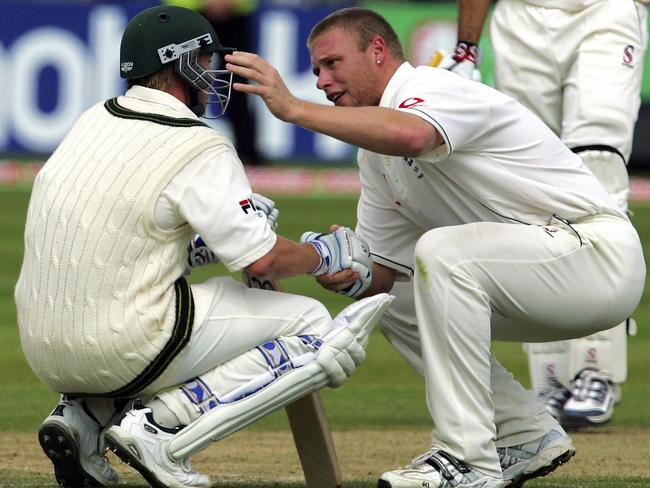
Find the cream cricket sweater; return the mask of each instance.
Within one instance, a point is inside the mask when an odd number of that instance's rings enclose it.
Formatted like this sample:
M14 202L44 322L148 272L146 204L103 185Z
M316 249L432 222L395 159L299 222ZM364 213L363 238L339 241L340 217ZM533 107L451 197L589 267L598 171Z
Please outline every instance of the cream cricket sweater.
M182 276L186 265L188 242L193 233L188 224L167 232L156 226L153 213L157 198L174 175L188 162L206 148L230 143L197 119L181 118L173 109L146 101L129 99L129 107L137 106L137 111L124 109L117 98L96 105L83 114L37 176L33 189L26 223L24 260L15 293L22 348L33 371L47 385L58 392L108 394L112 396L131 396L156 378L186 343L191 333L193 306L189 287Z

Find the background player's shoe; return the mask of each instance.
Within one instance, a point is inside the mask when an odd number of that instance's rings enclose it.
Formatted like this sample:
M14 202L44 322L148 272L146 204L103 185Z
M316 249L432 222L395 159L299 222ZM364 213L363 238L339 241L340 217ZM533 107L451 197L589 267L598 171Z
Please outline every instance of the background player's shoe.
M64 397L53 411L40 426L38 433L39 442L44 452L54 464L55 476L59 485L65 487L116 486L119 480L118 474L114 471L100 446L100 424L92 416L89 410L85 409L83 401L77 400L69 400Z
M411 464L405 467L383 473L378 480L378 488L449 488L453 487L466 488L501 488L508 485L503 479L486 476L441 450L433 449L413 460Z
M538 397L544 404L547 410L555 419L560 420L566 403L571 396L571 391L562 384L556 378L552 377L548 381L546 385L539 391Z
M573 389L571 398L565 404L561 422L567 428L575 428L600 425L609 421L613 417L615 400L613 387L608 373L592 368L584 368L573 380Z
M119 425L113 426L105 432L105 440L109 448L115 452L118 457L138 471L154 488L193 488L197 487L209 488L211 484L208 477L193 470L187 458L180 462L176 462L171 459L167 450L168 443L180 429L171 429L160 426L154 421L151 409L137 402L132 409L126 412Z
M505 481L510 481L509 488L517 488L522 486L525 481L538 477L544 476L556 469L559 465L568 461L575 453L575 449L571 440L561 427L557 426L538 439L523 444L497 449Z

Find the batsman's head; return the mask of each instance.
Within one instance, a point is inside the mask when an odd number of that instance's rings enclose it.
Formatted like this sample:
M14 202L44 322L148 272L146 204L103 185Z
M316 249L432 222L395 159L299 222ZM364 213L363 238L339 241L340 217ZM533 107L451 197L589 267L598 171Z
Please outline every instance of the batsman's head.
M157 6L145 10L136 15L128 24L122 37L120 51L120 76L127 80L127 86L138 85L165 90L176 75L187 85L190 103L187 105L199 116L203 115L208 104L218 105L212 117L218 117L225 112L230 96L232 73L215 68L221 61L221 56L234 50L222 46L213 27L201 14L190 9L173 6Z

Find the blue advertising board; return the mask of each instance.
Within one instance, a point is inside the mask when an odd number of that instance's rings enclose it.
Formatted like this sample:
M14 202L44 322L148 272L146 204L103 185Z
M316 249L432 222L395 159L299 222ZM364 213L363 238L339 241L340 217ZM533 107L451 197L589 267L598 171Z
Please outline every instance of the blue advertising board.
M26 155L47 155L57 146L83 110L97 102L124 93L124 84L119 75L119 44L122 33L130 18L143 9L158 3L150 0L138 0L126 2L61 2L29 3L9 1L3 2L0 26L0 154L15 156ZM283 8L262 6L256 14L256 32L258 52L278 68L290 89L300 98L327 103L326 99L316 88L305 43L310 27L341 3L327 7ZM258 116L258 147L270 160L352 160L352 148L330 138L303 130L274 119L257 99L254 106ZM227 125L218 121L215 125L227 131Z
M81 112L97 101L121 93L123 85L118 73L119 47L121 35L129 19L137 12L156 3L152 1L136 1L123 4L35 3L3 2L0 18L0 91L2 101L0 107L0 153L49 153L59 143Z
M57 146L82 111L98 101L124 93L124 84L118 73L120 37L129 19L145 8L160 3L154 0L92 1L55 0L26 2L3 0L0 12L0 156L23 157L46 156ZM299 98L327 104L324 94L316 89L306 46L307 35L313 25L333 10L348 5L346 1L304 2L279 0L262 2L255 16L254 30L256 51L278 69L290 90ZM423 3L394 2L366 0L360 3L384 14L398 32L404 44L408 58L415 64L425 62L436 48L454 48L456 3ZM354 148L326 136L315 134L279 121L271 115L260 100L253 96L252 104L257 116L257 146L263 156L272 161L298 160L302 162L337 161L350 164L354 157ZM650 76L645 76L642 93L645 103L641 109L632 159L641 159L644 164L650 160L650 144L646 137L640 137L650 126ZM483 38L483 81L491 83L491 53L489 43ZM229 135L229 124L217 120L214 125ZM650 59L646 64L646 71L650 71Z

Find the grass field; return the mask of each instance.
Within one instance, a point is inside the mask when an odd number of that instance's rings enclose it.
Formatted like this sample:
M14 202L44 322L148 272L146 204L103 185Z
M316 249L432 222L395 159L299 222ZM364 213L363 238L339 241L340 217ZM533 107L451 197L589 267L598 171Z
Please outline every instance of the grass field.
M346 385L336 390L326 389L323 394L342 466L346 488L368 488L374 485L381 471L407 462L413 456L426 449L431 422L426 409L422 383L377 331L370 341L367 361ZM22 235L29 189L0 187L0 264L0 487L55 487L49 462L38 448L35 433L41 421L56 403L58 396L44 387L33 375L22 357L16 324L13 291L22 257ZM528 483L526 487L650 487L650 446L650 382L648 352L650 348L650 301L648 288L635 316L639 326L639 334L629 340L629 376L613 422L599 431L575 434L578 454L572 462L547 478ZM256 424L207 450L197 459L196 466L211 475L216 487L277 488L302 486L301 472L292 445L284 412L277 412ZM325 230L332 223L354 226L355 201L352 197L310 198L273 196L281 212L279 233L296 240L303 230ZM284 290L318 297L334 313L351 300L323 291L310 277L296 277L283 282ZM497 356L524 384L528 384L524 357L519 344L498 343L493 345ZM650 246L650 205L636 204L634 221L644 242ZM132 470L120 465L126 487L146 486ZM221 266L197 270L190 279L197 281L224 271Z

